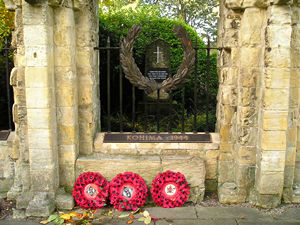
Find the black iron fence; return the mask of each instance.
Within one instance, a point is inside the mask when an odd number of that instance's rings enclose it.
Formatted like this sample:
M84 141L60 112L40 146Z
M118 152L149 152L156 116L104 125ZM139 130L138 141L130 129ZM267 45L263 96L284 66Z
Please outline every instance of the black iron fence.
M119 61L118 65L112 65L112 59L118 58L120 47L112 47L108 37L106 46L94 48L99 51L101 61L100 68L101 121L101 131L104 132L198 132L214 132L215 126L216 98L218 86L218 79L216 69L216 52L222 48L217 48L211 47L209 39L205 47L199 46L197 39L194 44L194 48L196 52L195 67L195 71L191 76L190 81L177 90L169 94L168 98L163 99L158 90L154 100L144 94L144 91L139 90L132 85L124 76ZM199 54L206 56L204 60Z
M12 54L13 48L11 48L9 39L6 39L4 47L0 49L0 104L0 115L1 119L0 126L0 130L7 130L11 131L14 130L14 126L12 118L12 109L13 99L12 95L13 91L11 86L10 85L10 73L13 66Z

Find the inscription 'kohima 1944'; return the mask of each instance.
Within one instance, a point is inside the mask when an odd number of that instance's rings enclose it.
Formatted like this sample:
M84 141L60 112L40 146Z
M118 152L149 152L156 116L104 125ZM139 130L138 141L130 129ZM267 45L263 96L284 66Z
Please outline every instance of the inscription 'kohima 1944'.
M184 143L189 142L202 142L206 143L211 142L211 138L209 133L201 134L138 134L132 133L128 134L116 133L115 134L111 133L106 133L104 137L104 143L135 143L133 142L142 143L148 143L146 142L154 143L165 142L169 143L174 142L180 142Z

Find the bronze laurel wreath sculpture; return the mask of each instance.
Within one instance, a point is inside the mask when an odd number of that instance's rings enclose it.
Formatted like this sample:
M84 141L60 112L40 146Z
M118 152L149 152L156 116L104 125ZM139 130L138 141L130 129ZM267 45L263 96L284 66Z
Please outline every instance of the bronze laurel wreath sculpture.
M135 39L138 37L141 32L141 27L137 25L133 25L129 31L127 35L121 43L120 55L121 59L121 64L126 78L135 86L140 89L145 91L146 94L149 94L157 90L162 89L169 93L174 90L178 88L179 85L184 83L189 80L189 76L194 70L195 55L195 51L192 46L189 36L185 29L181 26L175 26L174 31L181 43L184 51L184 55L183 60L176 74L172 78L171 76L165 80L161 83L157 83L155 80L151 80L147 77L142 75L142 74L137 66L133 57L133 52L132 52Z

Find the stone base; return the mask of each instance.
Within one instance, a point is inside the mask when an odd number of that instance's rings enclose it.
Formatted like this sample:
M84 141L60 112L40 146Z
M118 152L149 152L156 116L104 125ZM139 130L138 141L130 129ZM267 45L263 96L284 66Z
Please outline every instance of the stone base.
M222 203L229 204L233 203L237 203L238 201L238 189L236 184L234 183L227 182L218 187L218 193L219 201Z
M29 217L31 216L36 217L48 217L55 209L55 204L53 200L49 198L47 193L39 192L41 193L35 193L34 195L34 199L30 201L28 206L26 210L26 216Z
M25 210L23 210L13 209L13 219L20 220L26 219L27 217L25 213Z
M27 208L29 203L32 199L33 198L32 193L28 192L24 193L22 193L17 199L16 209L25 209Z
M10 200L17 200L18 197L21 193L21 189L22 191L21 187L16 187L18 186L13 185L11 189L7 192L7 199Z
M158 173L164 172L170 170L184 174L191 188L191 194L188 200L197 203L203 200L205 189L204 183L205 179L205 168L204 161L200 158L192 156L151 156L107 155L99 153L94 153L96 154L86 157L79 157L76 163L76 169L77 177L84 172L99 172L109 181L113 179L116 175L127 171L137 173L143 177L149 189L151 188L152 180L156 177Z
M57 193L55 201L56 205L57 208L61 210L69 210L73 209L74 205L74 200L72 194L66 193L64 189L62 188L60 188Z
M274 208L280 205L281 203L281 197L283 196L277 195L271 195L259 194L256 190L252 190L250 193L249 202L254 205L258 207L269 209Z

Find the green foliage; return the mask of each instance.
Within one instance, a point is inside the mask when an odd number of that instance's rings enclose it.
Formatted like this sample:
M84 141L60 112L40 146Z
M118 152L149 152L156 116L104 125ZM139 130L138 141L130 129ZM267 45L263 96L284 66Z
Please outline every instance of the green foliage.
M1 49L6 46L5 45L5 40L10 38L12 30L13 30L14 26L14 14L13 12L9 12L5 7L3 0L0 0L0 118L3 118L0 122L0 130L3 129L8 129L8 110L7 101L6 80L6 70L5 53L6 52ZM9 52L9 70L12 66L12 52Z
M172 76L176 73L183 57L183 50L180 42L173 31L174 25L181 25L186 29L190 36L195 47L196 37L198 41L198 47L202 48L206 47L203 41L197 35L196 31L182 21L178 20L171 20L167 18L162 18L148 6L140 6L136 8L116 9L112 10L108 13L104 12L100 13L100 45L105 47L107 38L110 37L110 42L111 46L119 46L120 38L124 37L132 25L139 24L142 28L142 32L135 42L134 49L134 58L141 71L144 72L145 56L145 47L157 39L162 39L170 43L171 67ZM214 131L215 118L216 96L218 85L218 78L216 72L216 53L211 53L210 67L209 76L206 76L207 72L207 50L198 50L197 73L192 74L189 82L184 85L185 93L185 109L184 114L186 122L186 130L192 131L192 126L194 107L194 86L196 83L198 112L197 119L197 124L198 130L205 130L205 103L209 102L208 114L209 120L209 130ZM111 65L114 65L111 71L111 82L113 85L111 99L112 112L111 122L113 131L118 131L120 119L119 110L119 89L118 85L119 81L119 60L118 51L111 51ZM167 131L170 119L174 122L172 126L174 130L181 130L182 107L181 100L181 96L182 88L173 93L173 112L170 114L162 108L161 113L161 131ZM136 131L156 131L156 125L155 116L149 115L145 118L142 102L144 101L143 92L136 90L136 101L137 103L135 125ZM104 50L101 55L100 87L102 99L101 98L102 119L102 126L105 130L108 118L105 116L107 107L106 92L106 70L107 62ZM123 122L125 131L131 131L132 127L131 114L132 96L131 86L128 81L124 79L123 88L124 107ZM207 85L208 93L206 93L206 81ZM147 126L145 123L146 119L148 122ZM155 110L151 110L155 115Z
M218 0L141 0L141 5L151 5L159 11L160 15L173 19L178 19L183 21L187 24L195 28L198 32L202 34L202 37L210 37L214 41L216 40L217 34L218 5Z
M172 20L165 18L159 18L157 14L151 15L151 9L148 7L140 7L138 10L128 9L115 12L108 14L104 13L100 14L100 43L106 43L107 37L110 37L112 47L119 45L120 38L125 36L132 25L137 24L141 25L143 30L138 39L135 41L134 52L135 59L142 72L143 71L144 61L144 54L146 46L150 44L153 40L162 39L166 41L170 44L171 62L172 73L175 74L182 60L183 52L180 42L173 31L174 25L182 25L187 31L191 37L192 42L195 43L197 35L196 31L181 21L177 20ZM204 43L198 36L198 43L199 47L205 47ZM200 58L205 57L205 51L200 51Z
M5 42L5 39L9 37L10 36L12 31L14 28L14 14L13 12L9 12L5 7L3 0L0 0L0 49L4 46Z

